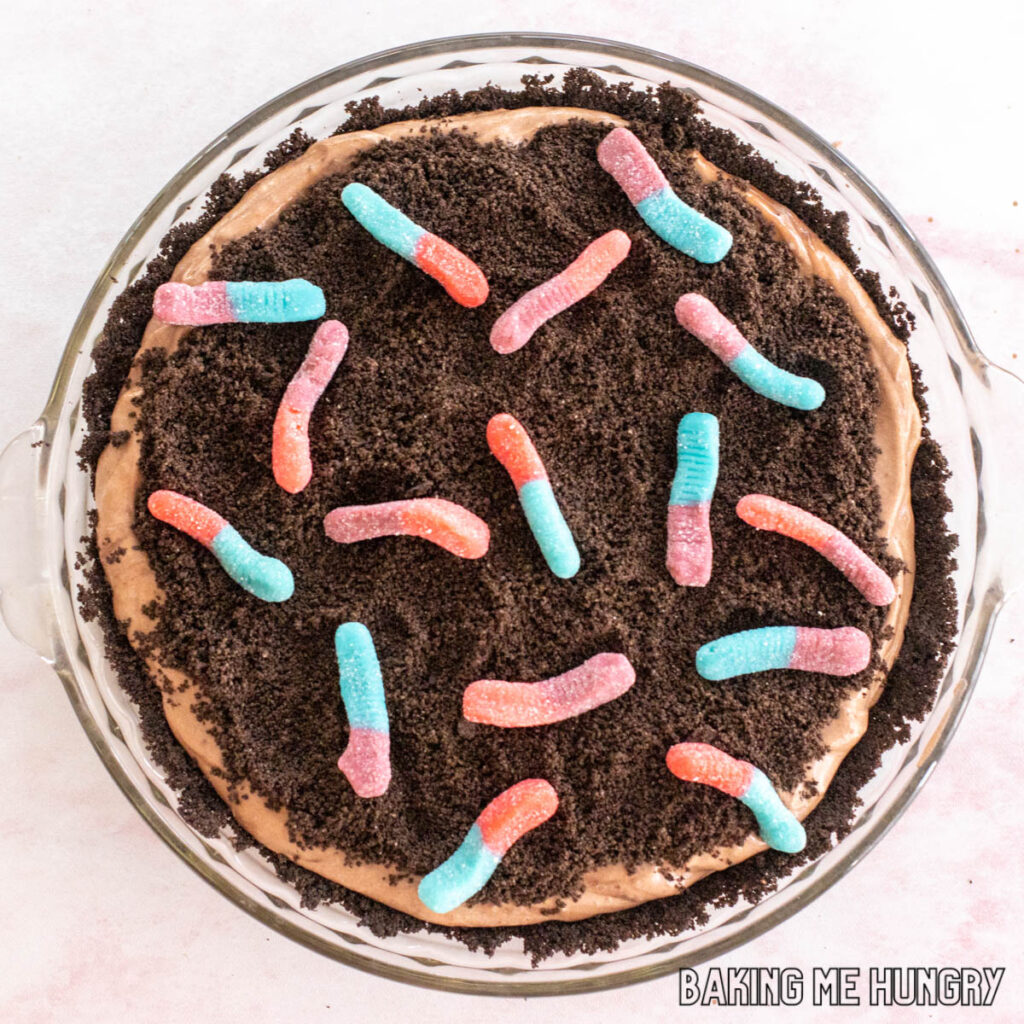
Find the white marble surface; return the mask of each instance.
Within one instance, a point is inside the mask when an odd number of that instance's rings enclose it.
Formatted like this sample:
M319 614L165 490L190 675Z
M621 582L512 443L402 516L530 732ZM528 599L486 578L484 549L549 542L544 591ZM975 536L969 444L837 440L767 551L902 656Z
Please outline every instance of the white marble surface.
M0 211L0 356L3 368L0 439L31 423L43 403L68 331L99 267L129 224L169 175L219 131L273 94L323 69L384 47L447 34L516 28L598 35L648 45L713 68L770 97L840 145L904 214L940 264L985 351L1012 367L1021 344L1024 202L1020 57L1024 15L1007 5L977 1L948 16L926 3L688 3L677 0L520 0L515 4L469 4L466 0L319 2L31 3L21 0L0 12ZM0 769L7 812L0 834L0 1017L9 1021L86 1021L469 1020L496 1013L509 1022L559 1015L564 1021L684 1019L672 976L629 989L550 1002L456 997L389 983L328 961L262 927L198 880L151 832L105 774L50 670L0 630ZM1019 799L1024 670L1015 654L1024 608L1020 600L1005 609L981 684L955 741L925 790L877 850L826 895L784 924L721 961L720 966L904 965L1005 966L1008 971L994 1009L983 1011L704 1010L707 1020L955 1019L1020 1020L1024 1001L1024 880L1018 836L1024 820ZM1002 425L1020 431L1019 411Z

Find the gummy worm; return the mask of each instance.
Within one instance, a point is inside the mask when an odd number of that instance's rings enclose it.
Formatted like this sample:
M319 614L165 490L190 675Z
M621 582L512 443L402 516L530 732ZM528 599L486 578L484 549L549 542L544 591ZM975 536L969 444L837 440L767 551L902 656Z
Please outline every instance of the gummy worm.
M753 391L778 403L804 411L818 409L824 400L825 392L821 384L814 380L789 373L769 361L754 348L730 320L726 318L710 300L696 292L682 295L676 304L675 313L678 323L702 342L716 355Z
M797 626L759 628L727 635L703 645L696 653L696 669L704 679L718 681L745 674L776 669L790 669L842 676L854 675L867 667L871 654L871 640L863 631L854 627L827 629Z
M313 320L325 315L326 305L323 290L304 279L291 279L278 282L238 282L210 281L194 286L177 282L168 282L158 287L153 297L153 313L159 319L170 324L196 326L240 322L282 323Z
M379 242L439 282L456 302L470 308L479 306L487 299L489 288L486 278L478 266L467 256L447 242L422 228L368 187L359 183L351 183L341 191L342 202L359 223Z
M562 579L572 578L580 568L580 557L572 535L555 498L546 470L529 436L521 424L509 414L498 414L489 421L486 432L490 450L508 472L516 489L529 526L551 571Z
M335 635L335 647L339 671L341 694L350 728L348 744L337 764L358 796L368 798L380 796L387 790L391 777L389 722L381 672L371 635L365 625L357 621L338 625Z
M489 547L490 533L486 523L464 507L443 499L421 498L364 506L339 507L328 513L324 520L325 533L337 543L351 543L384 536L407 535L423 538L462 558L477 559L485 555Z
M806 844L806 836L802 825L782 802L772 784L764 773L748 762L733 758L716 747L702 743L679 743L670 748L666 756L666 763L671 772L684 781L701 783L717 789L740 800L754 813L761 837L771 848L788 853L799 853Z
M709 581L712 567L712 541L709 521L710 505L717 481L719 457L719 421L714 415L696 412L685 415L679 423L677 434L677 467L669 498L668 521L667 568L679 586L704 586Z
M871 604L882 606L890 604L895 599L895 588L890 578L848 537L835 527L802 508L765 495L751 494L741 499L736 507L737 514L750 525L760 530L770 530L806 544L822 555L850 581Z
M294 591L293 574L283 562L261 554L251 547L222 516L196 501L171 490L159 490L150 494L147 503L150 513L156 518L187 534L210 550L230 577L251 594L267 602L282 602L291 597Z
M468 685L463 696L463 715L469 721L503 727L520 727L552 724L583 713L615 699L629 690L635 681L635 671L625 655L614 653L600 653L564 674L534 683L510 682L498 680L478 680Z
M709 264L718 262L725 257L732 245L732 237L729 231L684 203L673 190L665 176L638 138L626 128L619 127L612 130L598 146L597 155L601 167L613 176L641 217L656 234L673 247L700 262Z
M631 245L628 235L619 230L613 230L592 241L567 268L547 281L524 294L498 318L491 331L490 340L492 347L501 354L509 354L523 347L544 323L593 292L627 256Z
M320 325L315 333L304 361L286 389L278 410L273 427L272 464L275 479L282 488L294 494L303 490L311 478L312 472L308 431L312 411L345 355L349 339L347 328L338 320L329 320Z
M439 914L448 913L484 887L511 846L526 833L547 821L558 809L558 795L549 782L541 779L527 779L516 784L491 801L476 820L456 852L421 880L418 889L419 898L429 909Z

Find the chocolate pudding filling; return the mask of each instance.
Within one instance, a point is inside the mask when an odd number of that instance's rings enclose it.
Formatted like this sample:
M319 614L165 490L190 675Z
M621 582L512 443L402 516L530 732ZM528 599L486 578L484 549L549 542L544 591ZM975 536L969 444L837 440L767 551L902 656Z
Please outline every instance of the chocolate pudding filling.
M244 197L228 182L198 229L169 237L167 255L129 292L108 327L88 401L97 466L98 553L110 590L97 575L86 609L106 616L111 652L129 692L148 707L149 736L195 812L215 828L216 806L169 742L152 703L159 691L167 724L244 830L284 860L277 863L312 899L339 898L382 932L425 922L482 929L470 942L492 946L522 924L533 952L609 945L628 935L683 929L700 920L705 902L757 896L777 877L842 834L880 751L928 708L951 639L954 615L941 455L920 428L920 396L905 349L905 320L882 300L875 278L852 272L842 222L697 117L690 101L664 92L660 102L589 83L587 111L563 105L581 95L537 91L444 99L419 113L447 119L358 124L385 114L364 106L346 132L310 146L300 138ZM144 299L168 276L180 281L309 279L325 290L328 315L349 326L350 350L312 416L313 482L298 496L279 489L270 470L270 430L282 391L304 355L315 325L228 325L191 329L144 322ZM638 672L635 687L612 703L556 725L508 731L462 720L461 691L476 678L539 679L563 672L602 650L625 653ZM549 779L561 798L557 815L512 848L485 889L450 915L433 915L415 896L418 879L448 856L490 798L527 776ZM696 647L729 631L782 624L861 627L873 640L872 666L852 679L780 670L710 684L694 671ZM655 238L593 156L599 141L625 115L684 200L731 230L735 245L721 264L700 266ZM690 411L712 412L721 420L721 472L711 514L715 568L707 588L678 588L665 571L665 519L679 417ZM331 637L341 621L368 625L380 658L391 718L393 782L382 798L358 799L336 766L348 732ZM487 273L492 294L479 309L461 309L430 279L373 240L341 206L340 189L357 179L466 253ZM322 519L334 506L444 497L481 515L493 533L488 556L468 562L412 537L337 546L323 534ZM809 849L796 858L765 851L748 810L719 791L675 779L664 766L666 748L684 739L711 743L762 768L808 828ZM498 411L519 417L540 448L584 564L573 580L554 578L532 539L507 476L486 448L485 423ZM201 546L147 516L145 498L159 487L181 491L218 510L260 550L285 561L296 575L295 597L272 607L239 590ZM818 411L799 413L753 394L673 319L674 300L692 290L709 296L772 361L823 383L828 398ZM493 320L521 294L560 271L595 237L616 227L631 235L632 253L595 293L542 327L521 352L499 357L486 342ZM898 597L888 609L874 608L813 550L750 528L735 515L736 500L757 491L807 507L848 534L894 577ZM535 105L473 114L457 105L513 107L520 98ZM607 924L559 924L617 911ZM839 765L868 730L868 747Z

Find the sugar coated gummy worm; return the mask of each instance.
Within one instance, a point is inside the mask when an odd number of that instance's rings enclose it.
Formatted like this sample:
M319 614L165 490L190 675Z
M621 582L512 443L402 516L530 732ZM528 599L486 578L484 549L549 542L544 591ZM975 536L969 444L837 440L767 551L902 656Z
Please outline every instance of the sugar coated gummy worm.
M712 745L701 743L679 743L670 748L666 756L666 763L671 772L684 781L701 783L717 789L740 800L754 813L761 838L772 848L787 853L799 853L806 844L806 836L802 825L782 802L766 775L748 762L735 759Z
M489 288L486 278L478 266L467 256L447 242L416 224L366 185L352 182L341 191L342 202L359 223L379 242L439 282L456 302L470 308L481 305L487 299Z
M760 530L770 530L806 544L818 552L836 567L861 593L868 602L882 607L890 604L895 599L895 588L890 578L848 537L830 524L799 507L766 495L750 494L741 499L736 507L737 514L750 525Z
M261 554L252 548L222 516L195 500L169 490L159 490L150 494L147 503L150 513L156 518L187 534L210 550L230 577L251 594L265 601L278 603L289 599L294 591L294 581L291 571L283 562Z
M423 878L418 887L419 899L430 909L439 915L450 912L481 889L491 877L509 848L526 833L547 821L558 809L557 793L547 780L527 779L516 784L499 795L482 812L455 853L438 867Z
M679 324L700 340L716 355L753 391L781 404L804 411L816 410L824 402L825 392L821 384L812 379L794 375L776 366L761 355L709 299L699 294L691 293L681 296L675 307L675 314Z
M423 538L462 558L475 559L483 557L489 548L490 533L486 523L464 507L443 499L421 498L364 506L351 506L334 509L324 519L325 532L333 540L340 543L351 543L384 536L405 535Z
M717 480L719 464L719 422L714 415L696 412L685 415L679 423L677 434L677 468L670 493L668 515L667 567L675 582L681 586L704 586L709 581L712 567L712 542L709 520L710 506Z
M613 230L601 236L587 246L576 260L554 277L521 296L494 324L490 337L491 346L501 354L509 354L523 347L544 323L593 292L626 257L631 247L630 237L620 230Z
M335 646L339 672L341 693L350 729L348 744L337 765L359 797L368 798L380 796L387 790L391 777L389 722L381 671L370 632L361 622L350 622L338 626L335 635Z
M641 217L658 236L678 250L702 263L716 263L725 257L732 245L732 237L728 230L685 204L674 192L665 176L637 137L625 127L616 127L598 145L597 156L601 167L613 176Z
M535 683L510 682L498 680L479 680L467 686L463 696L463 715L469 721L503 727L523 727L552 724L583 713L615 699L629 690L635 681L635 670L623 654L603 653L594 656L579 666L561 675Z
M843 676L854 675L867 667L871 656L871 640L863 631L854 627L827 629L796 626L760 628L731 634L705 644L696 653L696 666L698 673L707 680L718 681L745 674L776 669L789 669Z
M275 479L282 488L293 494L302 491L311 479L312 471L308 431L312 410L330 381L346 352L349 338L345 325L336 320L329 320L320 325L315 333L304 361L286 389L274 422L272 439L272 466Z
M322 290L305 279L291 279L278 282L238 282L210 281L194 286L176 282L168 282L158 287L154 295L153 310L155 316L166 323L194 326L240 322L282 323L313 320L325 315L326 303Z
M560 578L571 578L579 571L580 557L572 535L555 498L546 470L534 445L522 425L510 414L498 414L489 421L487 428L487 439L491 451L508 472L516 489L529 526L551 571Z

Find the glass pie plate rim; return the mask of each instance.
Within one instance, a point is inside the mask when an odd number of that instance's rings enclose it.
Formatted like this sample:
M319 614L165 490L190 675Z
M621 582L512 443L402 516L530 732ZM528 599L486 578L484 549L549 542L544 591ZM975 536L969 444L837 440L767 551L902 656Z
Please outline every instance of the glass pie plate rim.
M955 730L975 684L998 608L1021 574L999 557L1012 536L984 498L994 490L999 464L980 456L991 426L985 409L1021 400L1024 384L988 361L978 349L954 299L926 251L876 189L834 148L780 108L721 76L677 58L632 45L572 35L503 33L447 37L383 51L329 70L270 100L213 140L169 181L131 226L98 277L73 328L44 412L35 424L12 441L0 458L0 524L25 540L0 557L0 608L12 633L38 651L57 671L80 721L108 771L155 832L210 884L259 920L291 938L343 962L391 978L452 991L508 995L564 994L607 988L643 980L718 956L786 919L848 872L881 838L921 788ZM759 110L765 123L746 122L770 136L769 127L801 140L820 160L824 181L837 177L855 189L878 213L881 224L873 227L887 245L905 248L922 283L915 296L933 318L940 316L958 350L949 357L967 412L978 492L973 577L961 598L962 626L959 646L935 707L924 722L936 727L910 745L921 748L915 762L899 770L900 786L876 818L843 839L822 861L837 854L826 868L795 890L789 883L747 912L742 924L716 938L716 928L691 934L708 937L697 949L684 949L692 935L655 937L621 957L613 953L546 968L503 967L478 954L476 963L453 966L428 955L383 954L365 934L332 941L331 930L302 923L309 919L272 894L244 884L208 843L190 844L171 828L159 805L168 802L151 783L146 790L129 773L117 744L126 742L109 708L104 719L83 674L98 655L85 639L75 612L73 557L79 535L69 510L82 500L83 473L73 468L81 426L80 395L72 388L105 319L105 304L127 284L121 277L141 243L195 177L272 120L327 87L339 87L378 72L376 80L363 82L360 95L400 80L386 71L426 58L452 58L442 69L496 65L479 57L483 51L500 53L527 73L579 65L636 80L628 65L679 76ZM175 223L192 210L191 202L174 211ZM132 279L145 260L126 272Z

